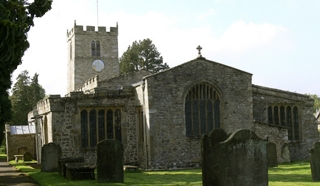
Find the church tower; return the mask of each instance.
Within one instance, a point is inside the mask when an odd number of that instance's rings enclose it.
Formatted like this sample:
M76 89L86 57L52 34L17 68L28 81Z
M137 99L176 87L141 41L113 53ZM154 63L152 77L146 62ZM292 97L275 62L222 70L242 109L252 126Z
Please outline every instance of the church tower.
M68 57L67 77L68 81L67 88L67 93L75 91L83 86L86 81L91 78L98 74L99 78L99 81L105 80L119 75L118 45L118 25L115 27L111 27L109 32L106 31L106 27L98 27L98 31L96 31L94 26L87 26L85 31L82 26L76 25L76 21L73 28L69 31L67 31Z

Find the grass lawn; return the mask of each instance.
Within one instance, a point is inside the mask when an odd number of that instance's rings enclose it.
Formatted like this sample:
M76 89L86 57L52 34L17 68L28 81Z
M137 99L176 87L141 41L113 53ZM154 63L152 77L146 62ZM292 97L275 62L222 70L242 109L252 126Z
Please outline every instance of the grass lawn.
M153 171L145 172L141 171L135 172L125 172L124 176L126 181L122 184L107 184L110 185L145 185L143 186L152 185L202 185L201 169L193 169L189 170L169 171ZM320 182L313 182L311 177L311 173L310 166L309 162L296 162L292 163L282 164L275 168L269 168L269 186L316 186L320 185ZM44 186L55 185L59 186L62 185L74 185L78 186L93 185L106 185L102 183L99 183L95 180L75 181L71 181L64 178L60 176L56 172L52 173L41 173L39 169L35 169L30 166L25 166L27 164L20 162L16 164L13 160L10 163L25 172L29 173L33 179L39 183Z
M142 172L144 171L131 172L129 171L124 173L125 182L122 184L107 184L110 185L141 185L145 186L152 185L159 185L163 186L168 185L174 185L178 186L187 185L202 185L201 169L192 169L190 170L168 171L156 171ZM320 184L319 182L314 182L312 181L310 165L309 162L296 162L292 163L281 164L277 167L273 168L269 168L269 186L319 186ZM64 178L60 176L57 172L51 173L42 173L39 168L34 168L31 166L33 162L25 162L19 161L17 164L14 160L9 163L15 166L22 171L27 173L42 186L74 186L101 185L107 185L104 183L97 183L97 180L87 180L71 181ZM5 155L0 149L0 157L5 157Z

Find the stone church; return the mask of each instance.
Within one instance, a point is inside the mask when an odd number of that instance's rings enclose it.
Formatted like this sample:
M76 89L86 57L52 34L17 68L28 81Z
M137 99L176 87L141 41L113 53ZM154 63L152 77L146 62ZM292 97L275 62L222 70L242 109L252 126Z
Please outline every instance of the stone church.
M314 142L319 140L316 122L313 112L313 101L306 95L260 86L252 84L252 74L202 57L199 49L199 56L195 53L196 58L170 69L154 74L143 70L123 75L119 74L118 33L118 25L107 30L106 27L99 27L87 26L86 29L75 23L73 28L67 32L68 58L67 68L68 76L68 94L64 97L57 95L51 95L40 101L28 116L30 124L36 126L37 159L41 163L41 147L49 142L53 142L61 146L63 157L84 157L86 162L96 162L96 145L103 139L115 139L121 141L124 147L124 164L136 165L143 169L151 170L196 167L201 167L201 136L208 133L216 128L221 128L230 133L240 129L251 129L261 138L276 143L278 162L307 159L309 156L308 149L312 147Z

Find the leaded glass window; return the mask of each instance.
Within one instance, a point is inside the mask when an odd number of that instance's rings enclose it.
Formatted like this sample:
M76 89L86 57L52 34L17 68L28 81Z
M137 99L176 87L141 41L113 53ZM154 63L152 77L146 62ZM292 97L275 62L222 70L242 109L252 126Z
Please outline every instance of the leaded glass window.
M98 111L95 109L86 109L82 110L80 114L81 120L81 144L82 148L95 147L97 144L99 142L106 139L115 139L121 142L121 109L115 108L108 109L98 109Z
M100 56L100 42L98 41L96 41L96 56Z
M280 106L268 106L268 123L271 124L279 125L279 124L284 127L287 127L288 131L288 139L291 140L300 140L300 133L299 114L299 110L297 106L291 107L293 106L286 106L282 105Z
M96 46L95 41L92 41L91 44L91 54L92 56L96 56Z
M188 93L185 100L185 113L186 135L188 137L198 137L204 134L207 134L215 128L220 128L220 98L218 93L212 86L207 83L200 83L191 88Z

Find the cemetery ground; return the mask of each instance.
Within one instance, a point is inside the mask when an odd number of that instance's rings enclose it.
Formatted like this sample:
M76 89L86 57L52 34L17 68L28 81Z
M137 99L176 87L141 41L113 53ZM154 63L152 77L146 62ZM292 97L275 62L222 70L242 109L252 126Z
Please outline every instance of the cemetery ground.
M125 171L124 178L124 183L108 184L109 185L163 185L202 185L202 169L190 169L188 170L181 170L159 171ZM314 186L319 185L319 182L312 182L310 163L306 161L304 162L297 162L281 164L277 167L273 168L269 168L268 175L269 173L269 186ZM88 185L105 185L105 183L97 183L97 180L68 180L59 175L58 172L42 172L39 166L34 161L30 162L25 162L19 161L17 164L14 160L9 163L23 172L28 174L41 185L46 186L52 185L56 186L63 185L73 185L77 186ZM0 148L0 158L5 160L6 156Z

